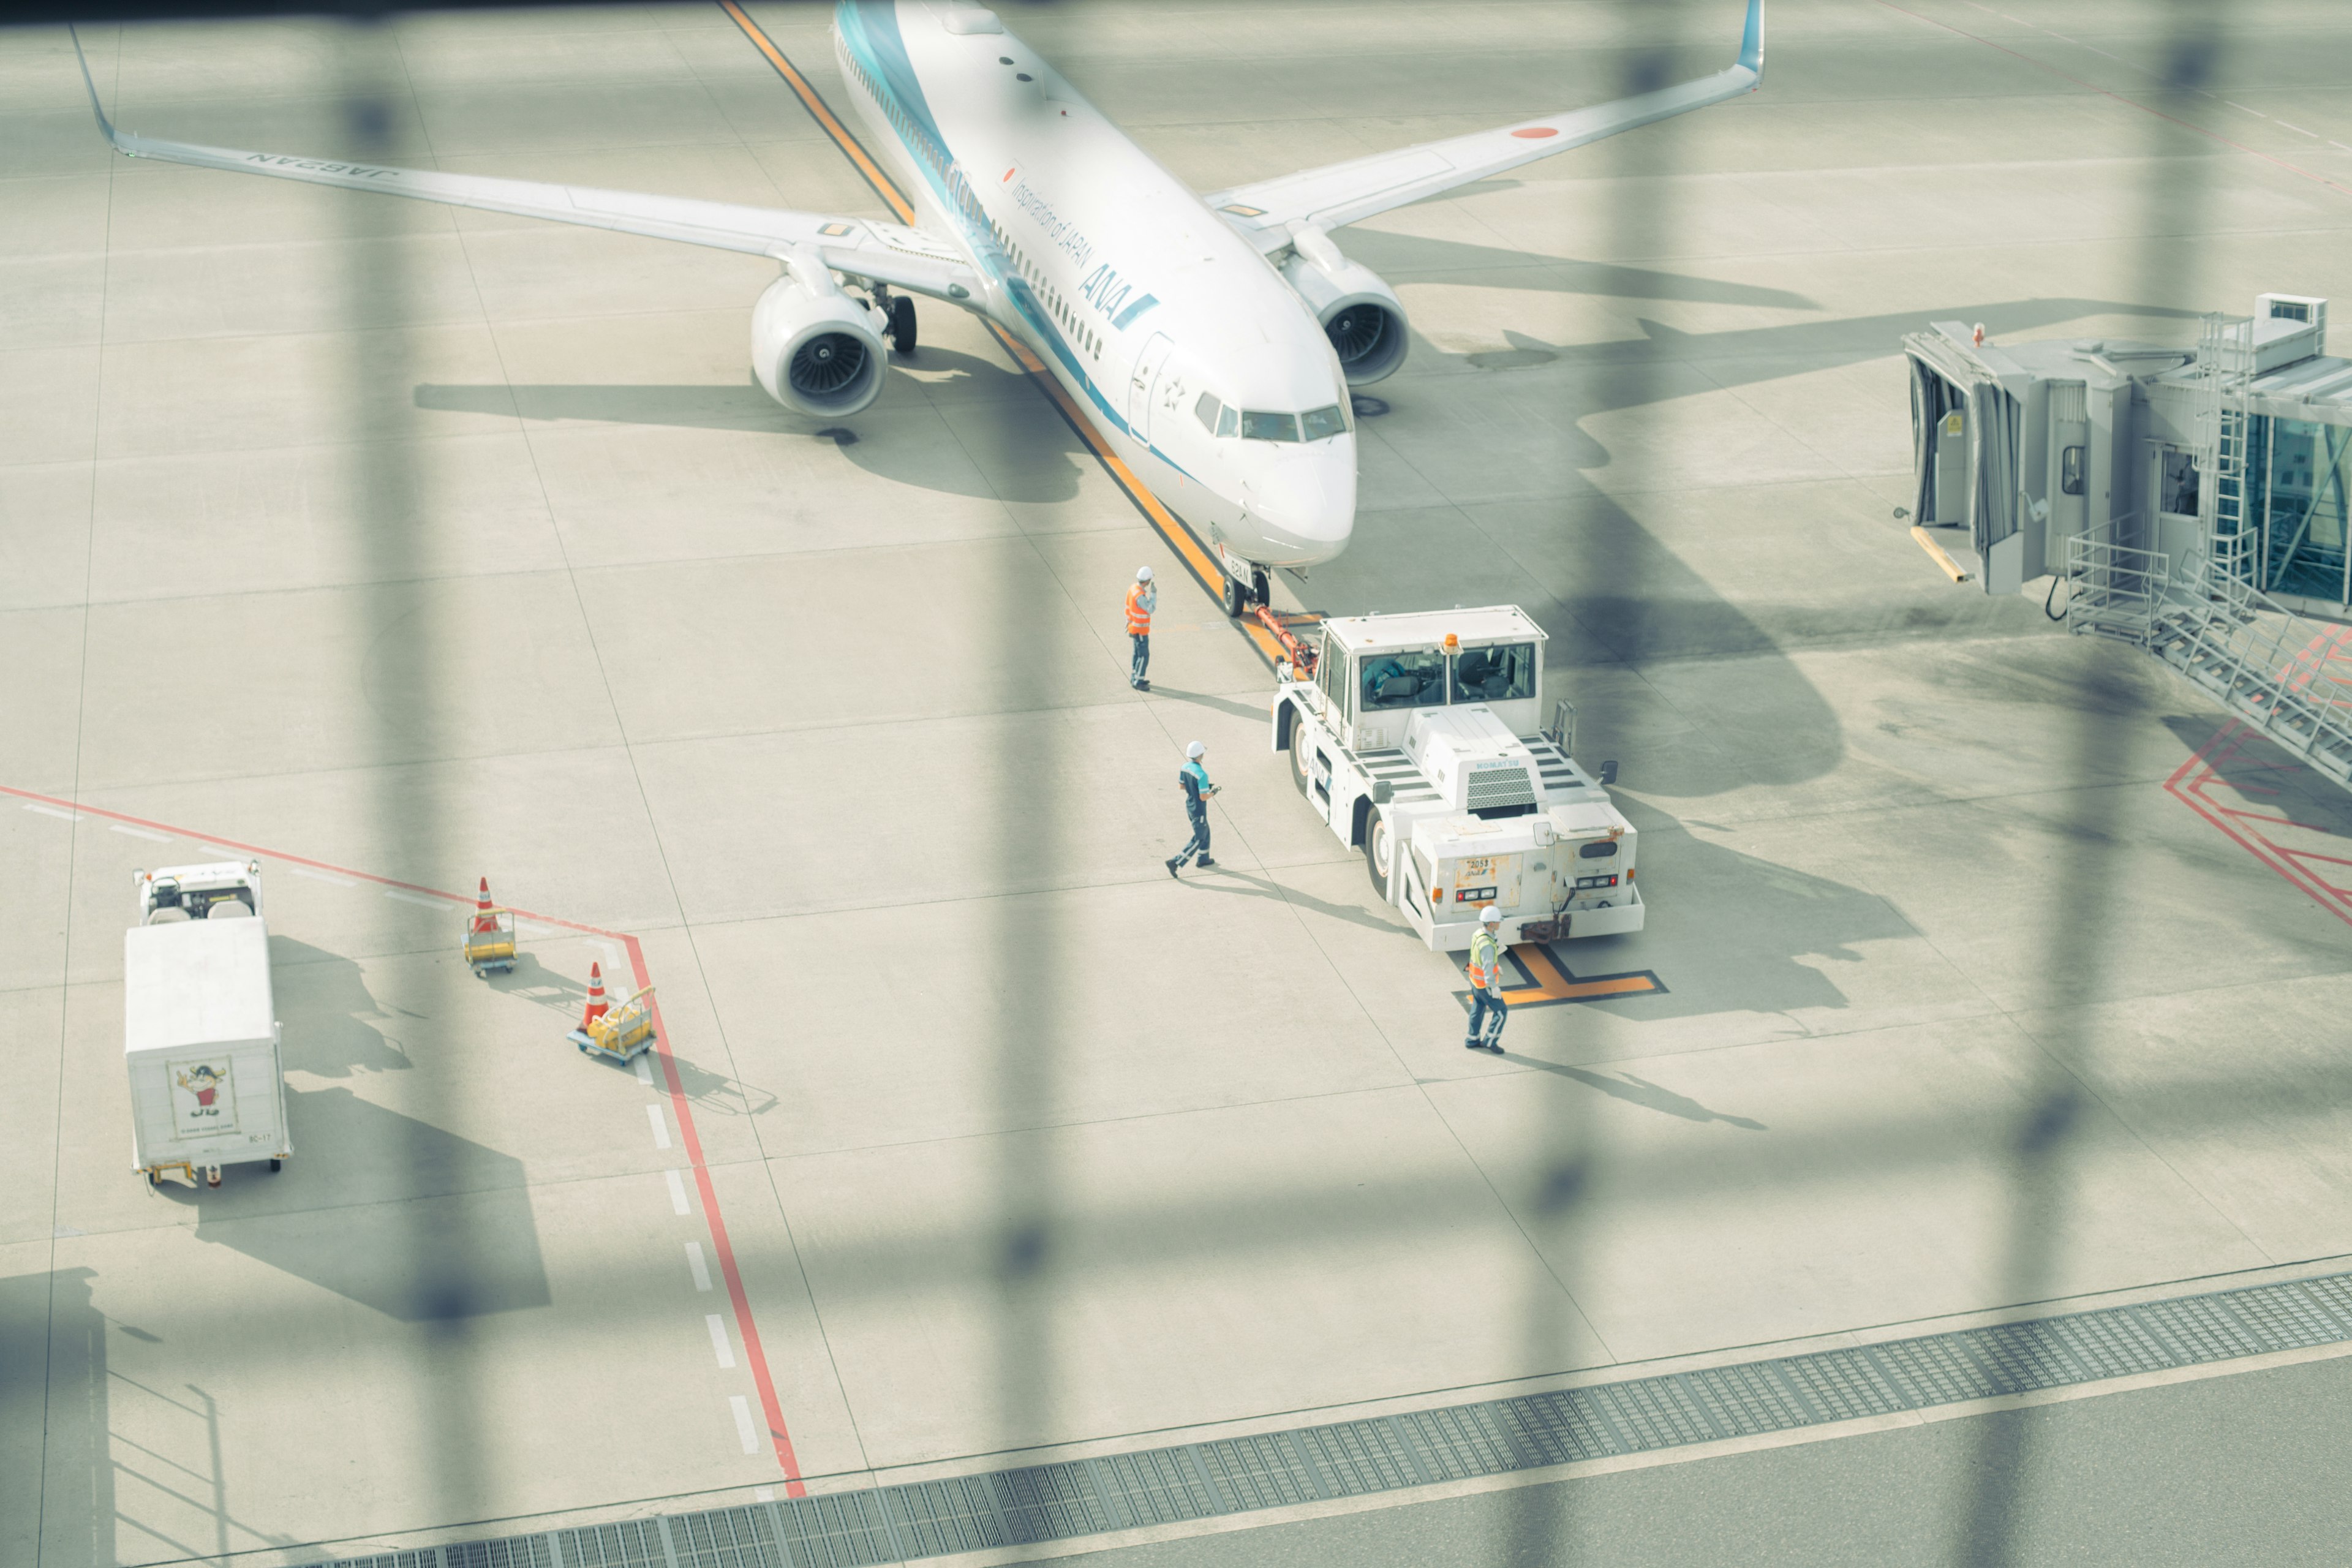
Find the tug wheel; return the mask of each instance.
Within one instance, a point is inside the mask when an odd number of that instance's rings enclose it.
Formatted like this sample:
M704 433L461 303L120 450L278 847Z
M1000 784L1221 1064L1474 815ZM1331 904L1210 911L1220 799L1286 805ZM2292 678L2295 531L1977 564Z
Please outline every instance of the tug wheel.
M1375 890L1384 901L1390 900L1394 871L1395 841L1386 816L1375 811L1367 824L1364 840L1364 854L1370 880Z
M1302 798L1312 801L1311 760L1311 742L1307 735L1303 726L1294 724L1290 744L1291 770L1295 784Z

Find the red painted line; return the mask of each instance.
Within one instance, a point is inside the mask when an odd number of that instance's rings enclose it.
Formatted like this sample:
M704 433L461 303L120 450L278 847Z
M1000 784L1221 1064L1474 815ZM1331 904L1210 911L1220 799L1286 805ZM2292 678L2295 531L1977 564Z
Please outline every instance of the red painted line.
M670 1100L694 1171L708 1225L767 1422L777 1460L788 1479L788 1495L805 1496L798 1463L711 1179L662 1017L657 994L647 998L655 1030L655 1052L660 1060ZM637 987L652 984L639 941L635 935L620 935L629 953Z
M654 1051L660 1060L670 1100L700 1194L706 1223L726 1281L738 1329L769 1426L775 1456L788 1481L788 1495L805 1496L805 1489L738 1264L730 1244L691 1111L661 1016L657 994L647 999L656 1031ZM289 864L307 867L380 886L442 899L459 908L472 908L476 897L387 878L332 863L11 786L0 785L0 795L173 835ZM642 989L652 983L638 937L509 906L517 918L613 940L627 948L636 987Z
M2202 791L2212 782L2224 779L2212 755L2219 750L2223 757L2237 752L2237 738L2246 731L2242 722L2233 720L2180 765L2167 780L2164 788L2264 865L2347 925L2352 925L2352 910L2347 910L2341 894L2292 864L2288 851L2242 832L2230 820L2231 812L2207 800ZM2192 782L2188 782L2191 773L2201 767L2205 771Z

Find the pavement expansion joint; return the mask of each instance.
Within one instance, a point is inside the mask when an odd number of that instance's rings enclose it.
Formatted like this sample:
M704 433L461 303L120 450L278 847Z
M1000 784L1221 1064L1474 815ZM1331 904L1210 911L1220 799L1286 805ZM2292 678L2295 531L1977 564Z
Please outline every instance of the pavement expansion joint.
M321 1563L314 1568L857 1568L1214 1519L1812 1428L2352 1342L2352 1272L2339 1272L1453 1405L987 1472Z

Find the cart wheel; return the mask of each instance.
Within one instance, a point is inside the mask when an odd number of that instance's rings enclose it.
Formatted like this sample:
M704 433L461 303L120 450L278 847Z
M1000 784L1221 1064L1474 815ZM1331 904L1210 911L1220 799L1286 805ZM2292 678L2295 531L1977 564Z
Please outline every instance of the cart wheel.
M222 1173L216 1169L207 1171L206 1177L206 1185L210 1188L219 1188L222 1184Z
M282 1158L274 1157L268 1162L269 1169L273 1173L282 1170Z
M159 1187L161 1184L160 1172L151 1169L146 1172L146 1179L151 1187Z

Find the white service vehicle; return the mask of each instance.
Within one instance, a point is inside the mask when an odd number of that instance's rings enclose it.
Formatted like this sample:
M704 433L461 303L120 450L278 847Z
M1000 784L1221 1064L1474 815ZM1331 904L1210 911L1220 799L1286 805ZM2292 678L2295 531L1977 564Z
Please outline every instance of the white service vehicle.
M1497 907L1505 943L1639 931L1645 913L1635 883L1636 832L1605 793L1616 765L1605 762L1597 778L1572 761L1573 707L1559 701L1549 730L1539 730L1543 632L1516 605L1327 619L1309 631L1310 671L1285 663L1273 711L1273 749L1287 752L1297 790L1344 842L1362 848L1374 888L1401 910L1433 952L1467 948L1485 904Z
M173 1169L218 1187L225 1164L267 1160L274 1172L291 1154L266 925L262 919L258 862L223 862L135 873L139 923L126 931L124 981L126 1056L132 1109L133 1165L153 1184Z

